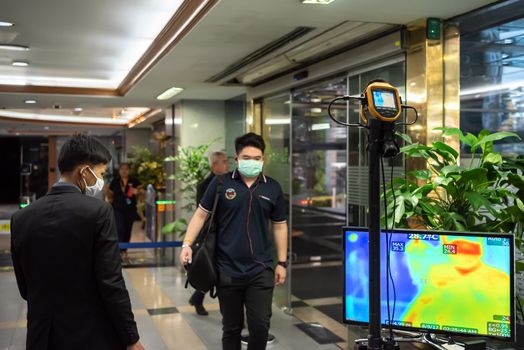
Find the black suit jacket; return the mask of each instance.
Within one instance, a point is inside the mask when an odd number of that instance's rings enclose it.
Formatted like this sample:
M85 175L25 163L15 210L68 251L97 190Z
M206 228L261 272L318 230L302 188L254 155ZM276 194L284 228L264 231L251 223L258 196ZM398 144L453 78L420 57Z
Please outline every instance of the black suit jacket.
M122 349L138 341L139 337L128 294L122 274L117 235L111 206L103 201L83 195L78 188L71 186L54 186L47 195L13 215L11 222L11 246L13 263L20 294L28 303L27 350L59 350L86 349L109 350Z

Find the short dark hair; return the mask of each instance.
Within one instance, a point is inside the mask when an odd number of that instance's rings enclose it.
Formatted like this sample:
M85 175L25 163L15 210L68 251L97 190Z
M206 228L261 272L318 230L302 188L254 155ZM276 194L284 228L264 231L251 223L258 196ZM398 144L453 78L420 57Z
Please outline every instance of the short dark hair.
M111 155L107 148L99 141L93 137L81 134L76 134L64 143L60 151L58 158L58 167L61 173L71 172L78 165L86 163L92 166L100 164L108 164L111 160Z
M260 149L264 154L265 148L265 143L263 139L260 135L253 133L247 133L235 139L235 148L237 156L245 147L251 146Z

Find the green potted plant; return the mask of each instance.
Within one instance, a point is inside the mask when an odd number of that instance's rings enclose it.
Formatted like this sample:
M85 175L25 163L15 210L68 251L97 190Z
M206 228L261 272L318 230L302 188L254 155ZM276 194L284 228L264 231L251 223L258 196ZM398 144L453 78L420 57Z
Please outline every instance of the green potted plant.
M465 134L457 128L439 128L443 137L458 137L461 144L470 147L472 158L468 165L462 165L459 160L459 151L439 141L426 145L415 143L406 135L401 135L407 144L400 150L407 158L421 158L425 160L426 168L408 173L406 177L393 179L392 184L386 192L388 204L388 226L395 221L395 227L405 228L410 227L444 230L487 232L506 232L515 234L516 247L520 252L524 251L523 237L524 225L524 156L508 156L494 150L493 142L508 138L520 138L517 134L509 132L490 133L484 130L477 135L469 133ZM524 273L524 262L522 258L516 258L516 274ZM519 305L524 296L524 290L517 290Z
M197 147L190 146L184 147L178 146L178 155L173 157L167 157L165 161L176 161L176 169L175 174L171 175L167 180L177 180L181 183L180 191L186 204L179 208L184 213L189 215L195 208L196 189L198 184L203 181L210 171L210 167L208 158L205 154L211 146L216 140L211 142ZM182 238L187 228L187 221L183 217L165 225L160 231L164 234L175 234L179 240Z
M131 173L145 186L152 184L157 190L165 188L164 187L165 172L163 167L162 156L153 154L148 148L135 145L132 149L132 152L128 155Z
M404 178L393 179L393 188L389 188L386 193L389 205L388 212L388 222L392 222L394 215L396 227L409 227L409 220L413 218L427 228L442 230L452 230L486 232L513 232L520 241L522 237L524 222L524 178L522 174L524 167L524 158L520 156L505 156L494 150L493 145L494 141L512 137L520 139L517 134L509 132L499 132L491 134L484 130L476 136L470 133L464 135L461 130L454 128L440 128L443 137L458 136L461 143L471 148L472 160L466 167L460 164L458 151L440 141L434 142L429 146L418 143L413 143L407 135L402 135L407 144L400 151L409 158L424 158L427 168L411 172Z

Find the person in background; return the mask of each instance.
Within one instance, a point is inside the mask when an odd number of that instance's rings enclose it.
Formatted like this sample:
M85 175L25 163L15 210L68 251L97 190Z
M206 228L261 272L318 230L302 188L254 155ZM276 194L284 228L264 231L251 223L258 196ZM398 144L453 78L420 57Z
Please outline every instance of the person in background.
M13 265L20 294L28 302L26 350L50 349L57 350L86 349L109 350L143 350L132 311L130 299L122 274L114 216L110 205L94 197L104 188L103 175L111 158L107 149L96 139L83 135L75 135L64 144L59 153L58 164L61 175L60 179L44 197L14 214L11 220L11 249Z
M129 175L130 167L128 163L121 163L119 167L119 175L112 180L106 191L109 200L113 206L119 241L125 243L129 243L131 236L132 228L134 221L138 218L137 207L137 197L138 191L141 186L140 182ZM122 259L127 260L127 249L121 249Z
M237 138L235 142L237 169L225 176L215 213L217 220L216 265L219 276L217 288L223 327L222 344L223 350L241 350L241 333L244 323L244 310L246 314L249 333L248 350L265 350L267 343L274 286L285 282L287 271L287 248L288 236L287 211L281 187L278 182L262 174L265 144L261 136L253 133L249 133ZM180 256L180 262L186 266L192 259L191 245L199 233L212 209L217 185L216 177L211 182L189 224ZM273 262L273 240L277 251L278 262ZM269 221L272 222L274 241L269 234Z
M222 175L228 173L228 164L227 153L220 151L216 151L211 154L209 158L211 172L209 176L205 178L202 182L198 184L197 189L196 202L198 206L204 195L209 185L213 179L217 175ZM189 301L190 305L193 305L197 314L203 316L209 315L203 304L205 293L201 291L196 290L192 295Z

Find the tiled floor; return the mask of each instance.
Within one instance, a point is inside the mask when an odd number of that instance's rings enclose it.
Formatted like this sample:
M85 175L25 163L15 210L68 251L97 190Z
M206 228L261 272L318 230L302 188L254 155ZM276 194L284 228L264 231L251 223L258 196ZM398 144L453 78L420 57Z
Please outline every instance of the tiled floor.
M170 349L220 349L221 319L216 299L206 298L206 306L210 313L207 317L197 316L187 302L191 292L183 288L184 278L176 267L160 267L158 268L140 268L128 269L124 271L127 284L143 344L149 349L159 350ZM331 327L334 333L345 340L345 328L310 306L298 307L296 317L288 315L277 309L273 310L271 333L276 336L277 341L268 347L269 350L313 349L338 350L341 348L335 344L320 345L295 326L300 323L313 321ZM19 296L13 272L0 272L0 289L2 293L0 300L0 350L25 349L25 322L26 304Z
M151 249L129 249L129 259L124 264L124 272L141 338L147 349L159 350L170 349L221 349L221 318L217 300L206 297L205 306L211 314L206 317L197 316L188 302L191 292L184 288L185 278L176 267L146 267L165 264L165 259L159 259ZM336 308L341 302L336 298L312 298L325 295L317 294L301 296L311 298L301 301L295 296L294 308L295 315L291 316L274 307L270 332L276 336L276 342L268 346L268 350L316 349L323 350L339 350L346 347L345 343L333 344L319 344L296 326L305 322L313 322L328 329L339 338L346 339L347 334L346 327L315 308L327 305ZM27 309L26 304L19 295L9 257L9 235L3 235L3 254L9 258L9 263L0 264L0 328L0 350L25 349L26 324L25 317ZM132 242L142 242L148 240L138 222L133 227ZM11 208L2 211L5 215Z

